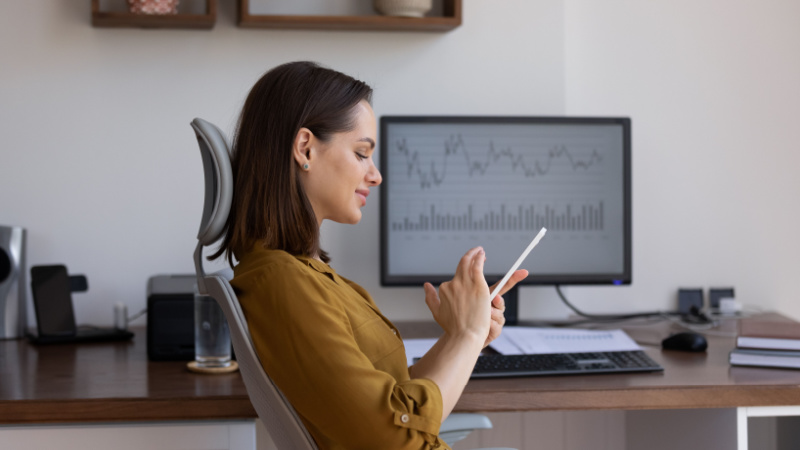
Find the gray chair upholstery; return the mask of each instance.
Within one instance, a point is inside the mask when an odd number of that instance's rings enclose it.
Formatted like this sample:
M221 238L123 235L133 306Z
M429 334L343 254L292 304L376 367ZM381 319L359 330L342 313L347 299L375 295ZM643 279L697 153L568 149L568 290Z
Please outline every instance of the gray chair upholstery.
M263 369L255 350L243 312L234 291L226 278L221 275L206 275L203 268L202 247L214 244L220 238L230 210L232 195L232 174L228 146L223 133L214 125L196 117L191 124L196 133L202 158L205 178L205 197L201 223L194 258L199 294L211 296L218 302L228 321L232 342L240 369L250 400L277 447L283 449L316 450L317 446L293 408Z
M215 243L220 239L230 211L233 189L229 147L224 134L215 125L196 117L191 123L196 134L203 163L205 182L204 204L200 226L197 236L198 242L194 255L194 260L199 294L211 296L218 302L228 321L233 346L249 397L256 411L277 447L281 449L314 450L318 448L294 409L263 369L254 347L245 317L238 300L227 278L220 274L206 274L203 268L203 248ZM440 436L450 445L466 436L474 429L493 427L487 416L476 414L451 414L440 429Z

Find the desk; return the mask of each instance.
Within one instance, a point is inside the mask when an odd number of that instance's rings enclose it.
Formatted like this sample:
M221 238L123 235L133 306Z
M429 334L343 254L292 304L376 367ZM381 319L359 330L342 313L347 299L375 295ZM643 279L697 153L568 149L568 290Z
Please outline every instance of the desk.
M515 378L471 380L455 408L460 412L627 410L722 410L726 417L718 421L739 450L748 450L748 417L800 416L800 371L729 366L728 354L735 346L736 320L728 319L715 331L730 334L726 337L708 336L709 350L703 353L691 353L661 350L660 346L643 346L647 354L665 369L663 373ZM657 344L673 330L668 321L655 324L617 324L612 326L624 328L636 341ZM438 332L435 324L401 323L396 324L405 337L435 336ZM672 430L673 434L666 433L670 440L664 448L694 448L687 442L675 445L682 436ZM697 434L707 434L715 432L698 424ZM688 431L683 429L687 441L694 439ZM662 448L653 443L649 449ZM654 420L664 419L663 413Z
M34 346L23 340L0 341L0 424L8 425L149 423L192 424L197 422L227 426L227 430L241 430L244 435L252 434L256 415L239 374L208 376L187 372L184 362L149 362L146 358L145 329L136 329L133 342ZM455 408L462 412L714 409L732 410L731 432L737 435L739 450L747 449L747 417L766 415L800 415L800 371L730 367L726 356L734 345L734 338L710 336L708 353L696 354L664 351L655 347L645 347L646 352L665 369L664 373L562 377L546 377L472 380ZM436 336L439 328L433 323L397 322L397 326L405 337ZM658 342L668 330L649 327L626 327L630 335L639 341ZM723 329L732 330L736 323L730 323Z
M74 441L74 448L86 448L82 443L90 433L95 444L87 448L167 448L170 442L181 441L181 448L210 448L251 449L255 448L255 411L249 401L243 381L238 373L212 376L197 374L187 371L185 362L151 362L147 360L145 328L137 328L132 342L68 344L33 346L25 340L0 340L0 425L0 442L4 442L3 448L18 448L6 443L26 441L25 448L54 448L58 442L58 449L73 448L69 443L62 445L61 438ZM120 445L119 436L131 436L138 430L131 428L132 423L148 429L149 442L137 437L139 447L124 439L127 447ZM51 435L49 445L31 445L32 432L39 436ZM77 423L89 425L86 433L73 433ZM67 434L58 424L72 424ZM105 434L95 425L105 424ZM190 436L197 444L187 443Z

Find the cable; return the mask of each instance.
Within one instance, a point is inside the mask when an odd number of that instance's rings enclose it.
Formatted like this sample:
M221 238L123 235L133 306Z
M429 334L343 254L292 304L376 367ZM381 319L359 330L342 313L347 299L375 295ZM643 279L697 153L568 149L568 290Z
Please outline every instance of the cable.
M592 321L621 321L638 318L648 318L657 317L666 318L672 316L680 316L681 314L677 312L666 312L660 311L624 314L590 314L582 311L569 302L561 290L560 285L555 285L556 291L562 301L569 308L578 315Z
M616 322L623 322L636 319L637 318L622 318L620 315L620 318L611 318L597 319L589 318L581 320L563 321L535 321L533 326L566 327L570 327L589 324L602 324L604 325ZM645 318L652 322L658 322L666 319L661 316L650 316Z
M555 285L556 291L565 305L578 315L586 319L567 322L550 323L549 326L569 326L600 322L604 323L637 319L647 319L656 321L667 320L682 328L694 331L700 331L705 335L725 337L734 337L738 334L734 332L719 331L713 330L721 325L718 321L709 316L695 307L687 314L676 312L665 312L659 311L616 315L612 314L590 314L582 311L569 302L561 290L559 285ZM647 344L651 345L661 345L659 344ZM746 313L739 316L746 316Z
M139 312L127 318L127 321L130 322L137 319L142 316L147 312L147 309L145 308Z

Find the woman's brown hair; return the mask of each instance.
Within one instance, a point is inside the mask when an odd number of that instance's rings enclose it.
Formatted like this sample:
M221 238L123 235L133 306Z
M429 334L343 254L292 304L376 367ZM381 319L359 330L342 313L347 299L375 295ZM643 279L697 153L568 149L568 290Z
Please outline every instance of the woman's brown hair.
M220 248L208 259L215 259L225 254L231 266L234 258L240 259L257 241L263 241L266 248L283 250L294 255L317 256L326 263L331 259L320 247L318 222L298 176L299 167L292 156L292 148L295 137L301 128L308 128L319 140L328 141L334 133L349 131L355 127L353 109L362 100L371 101L372 89L364 82L312 62L290 62L274 68L261 77L250 91L242 110L234 139L232 154L232 170L234 179L233 200Z

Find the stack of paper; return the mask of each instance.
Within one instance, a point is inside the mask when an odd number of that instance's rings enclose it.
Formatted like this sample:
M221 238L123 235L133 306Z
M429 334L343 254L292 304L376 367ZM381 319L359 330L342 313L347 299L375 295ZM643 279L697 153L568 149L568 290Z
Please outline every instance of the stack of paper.
M642 349L625 332L619 329L609 330L592 330L559 328L505 327L500 337L490 344L492 348L502 354L536 354L629 351Z

